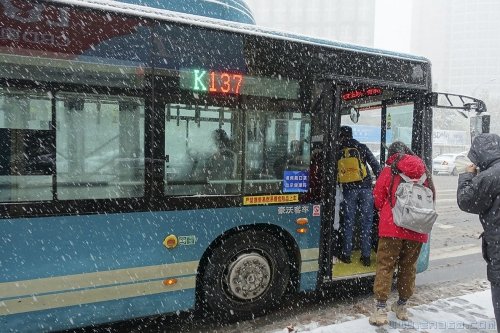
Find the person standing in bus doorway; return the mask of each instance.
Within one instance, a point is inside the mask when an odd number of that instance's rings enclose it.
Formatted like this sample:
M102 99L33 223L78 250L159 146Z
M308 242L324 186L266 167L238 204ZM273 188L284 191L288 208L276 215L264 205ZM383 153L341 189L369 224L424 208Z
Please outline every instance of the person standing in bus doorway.
M479 215L479 219L483 227L482 240L482 253L487 265L487 277L491 285L492 302L498 330L500 331L500 213L500 135L488 133L478 135L473 141L468 156L472 164L466 167L464 173L459 174L457 192L457 201L459 208L463 211Z
M391 292L393 278L396 267L398 268L397 275L397 287L399 299L391 305L391 310L395 312L398 319L406 321L408 318L406 302L414 294L417 261L423 244L428 241L428 234L423 234L400 227L394 223L392 209L396 201L396 190L402 179L399 173L403 173L412 179L419 179L425 172L427 179L423 184L432 190L435 199L435 190L431 174L422 160L418 157L403 142L395 141L389 148L386 164L375 184L373 191L375 207L380 213L379 228L379 242L377 250L376 267L376 274L373 289L377 303L375 312L370 316L369 321L371 325L383 325L388 323L386 303Z
M360 260L363 266L370 266L371 244L371 232L373 221L373 211L372 178L370 173L368 173L360 180L341 184L342 188L342 193L344 200L341 205L341 215L343 218L342 237L343 235L342 251L338 259L347 264L351 264L351 259L353 230L357 212L359 212L359 217L361 228L361 256ZM353 138L353 132L351 126L341 126L339 135L340 141L340 150L348 148L355 149L359 155L360 162L366 167L367 163L371 168L377 178L381 171L380 165L373 154L366 145L361 143Z

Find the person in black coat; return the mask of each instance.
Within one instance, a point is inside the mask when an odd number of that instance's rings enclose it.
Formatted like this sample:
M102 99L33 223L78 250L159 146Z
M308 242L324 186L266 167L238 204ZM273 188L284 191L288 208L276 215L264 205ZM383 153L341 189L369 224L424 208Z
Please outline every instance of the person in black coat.
M457 193L457 202L461 210L467 212L475 214L479 214L479 219L483 227L482 240L482 249L483 257L487 264L487 277L491 284L492 299L497 326L497 329L500 328L500 137L496 134L488 133L478 135L473 141L468 156L473 164L466 167L465 172L459 175Z
M371 266L370 258L372 243L373 209L374 202L372 192L372 177L368 172L362 180L348 183L342 183L342 192L344 200L341 204L341 214L343 218L342 235L343 237L342 252L339 259L347 264L351 263L352 242L353 236L353 230L357 213L359 213L359 217L361 229L361 255L360 260L363 266ZM353 131L351 126L341 126L339 136L340 149L353 148L358 149L360 160L365 166L370 165L375 176L378 177L381 172L381 166L372 153L366 145L353 138ZM338 157L339 160L343 155L341 152Z

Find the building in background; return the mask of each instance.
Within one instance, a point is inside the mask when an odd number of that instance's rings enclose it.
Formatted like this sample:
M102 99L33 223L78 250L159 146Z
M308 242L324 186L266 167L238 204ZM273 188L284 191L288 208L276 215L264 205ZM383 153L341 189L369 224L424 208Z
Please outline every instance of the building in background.
M259 0L245 0L253 13L257 25L302 34L366 46L373 47L374 43L375 8L375 0Z
M430 59L433 65L433 88L437 91L457 93L483 98L487 96L500 98L500 62L496 59L500 53L500 19L500 1L484 0L412 0L411 41L410 53L421 55ZM257 25L308 35L362 45L370 47L374 46L375 16L377 0L245 0L253 13ZM388 16L387 20L394 19Z
M449 91L448 87L450 48L451 28L450 30L451 18L452 0L442 0L438 1L432 0L413 0L412 12L411 43L411 53L419 54L426 57L431 60L432 64L433 82L433 90L442 91Z
M413 0L412 19L412 35L411 52L425 56L430 59L433 64L433 80L435 89L439 91L458 93L482 98L486 95L500 97L500 63L497 58L500 53L500 40L498 36L500 31L500 1L482 0L471 1L467 0Z

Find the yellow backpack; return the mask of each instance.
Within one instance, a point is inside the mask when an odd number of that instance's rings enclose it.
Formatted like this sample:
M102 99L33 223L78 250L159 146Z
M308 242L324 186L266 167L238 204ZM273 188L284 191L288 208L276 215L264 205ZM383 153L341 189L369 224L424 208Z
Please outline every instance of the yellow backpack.
M346 148L341 150L342 157L338 160L338 178L340 183L347 183L359 181L363 180L367 175L367 171L365 165L361 161L361 157L359 151L355 148Z

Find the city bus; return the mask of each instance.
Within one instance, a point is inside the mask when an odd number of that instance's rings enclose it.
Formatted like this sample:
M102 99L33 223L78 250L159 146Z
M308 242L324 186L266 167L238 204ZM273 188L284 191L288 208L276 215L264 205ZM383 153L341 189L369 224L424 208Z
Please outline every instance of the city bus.
M342 124L377 127L380 162L386 159L386 147L394 140L404 140L431 168L432 158L432 107L439 105L439 95L431 91L431 62L421 57L285 33L253 26L104 0L62 0L42 1L0 0L0 332L50 332L200 308L225 319L246 318L269 313L286 293L320 290L333 285L373 278L375 271L375 248L369 268L355 260L350 264L334 261L342 233L337 178L338 131ZM486 111L481 101L461 97L452 107L465 114ZM430 255L427 244L419 260L419 272L426 269ZM359 237L354 237L354 253L359 253Z

